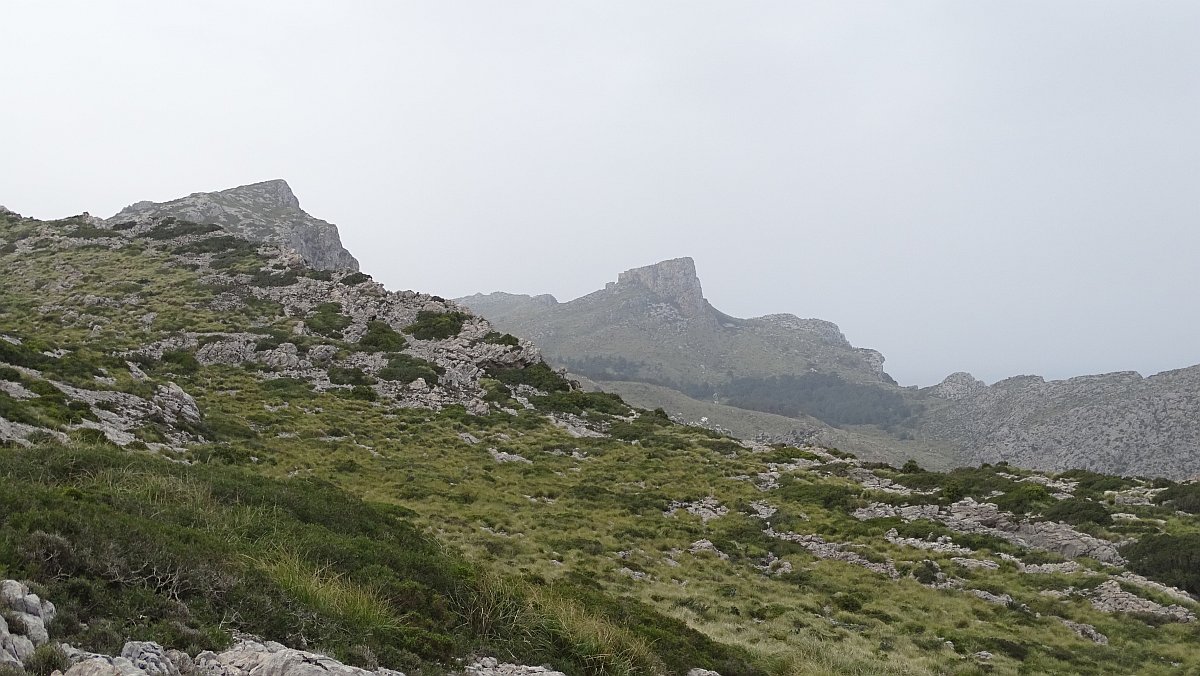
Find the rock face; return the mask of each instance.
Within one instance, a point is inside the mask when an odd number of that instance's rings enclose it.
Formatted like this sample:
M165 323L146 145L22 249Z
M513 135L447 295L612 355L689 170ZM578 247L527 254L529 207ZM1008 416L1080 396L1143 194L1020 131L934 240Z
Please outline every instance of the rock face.
M704 297L693 259L685 257L661 262L657 264L629 270L618 275L618 284L641 285L660 298L668 299L679 308L683 316L697 316L709 307Z
M210 193L197 193L165 203L139 202L125 208L106 221L111 224L167 216L203 224L216 224L232 233L250 240L281 245L298 253L308 265L316 269L358 271L358 261L342 246L336 226L311 216L302 210L298 200L286 182L277 179Z

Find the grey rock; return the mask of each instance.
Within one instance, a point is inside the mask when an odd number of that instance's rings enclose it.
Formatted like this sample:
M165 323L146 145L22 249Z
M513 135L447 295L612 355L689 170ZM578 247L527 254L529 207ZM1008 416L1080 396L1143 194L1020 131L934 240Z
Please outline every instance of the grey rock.
M158 388L154 400L168 414L168 418L172 421L179 419L193 423L201 421L201 414L197 402L179 386L172 382Z
M127 207L105 222L143 221L169 216L198 223L218 225L229 232L253 241L279 245L297 253L312 267L317 269L358 271L358 261L342 246L336 226L311 216L302 210L298 200L284 180L272 180L211 193L197 193L165 203L140 202Z
M159 644L152 642L127 642L123 648L121 656L129 661L135 667L148 676L180 676L179 668Z
M126 676L118 668L113 665L111 661L99 657L95 657L75 664L65 672L65 676Z

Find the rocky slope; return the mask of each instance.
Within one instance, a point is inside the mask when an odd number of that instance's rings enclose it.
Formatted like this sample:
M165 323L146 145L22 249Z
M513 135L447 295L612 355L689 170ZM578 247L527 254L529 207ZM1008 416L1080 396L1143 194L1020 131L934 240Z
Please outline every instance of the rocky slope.
M320 270L355 271L359 269L358 261L342 246L336 226L311 216L301 209L299 201L285 181L277 179L209 193L197 193L164 203L139 202L125 208L108 220L110 225L170 216L195 223L220 225L224 230L253 241L272 243L296 251L309 266Z
M542 345L549 361L595 381L599 388L636 398L643 405L656 405L693 421L703 416L747 438L762 432L781 440L779 415L796 419L795 429L809 439L846 448L870 458L895 462L911 456L934 466L1004 461L1054 471L1078 466L1105 472L1185 478L1200 475L1200 366L1144 378L1131 372L1047 382L1035 376L1014 377L989 387L965 373L954 373L938 386L919 391L899 387L881 370L885 359L877 351L851 346L833 323L778 314L744 321L720 313L704 300L692 260L684 258L626 272L605 289L563 304L548 296L523 296L501 293L471 296L459 300L506 330ZM692 398L685 402L661 388L668 388ZM879 445L881 435L895 443ZM731 406L750 413L730 413ZM654 396L646 386L659 388Z

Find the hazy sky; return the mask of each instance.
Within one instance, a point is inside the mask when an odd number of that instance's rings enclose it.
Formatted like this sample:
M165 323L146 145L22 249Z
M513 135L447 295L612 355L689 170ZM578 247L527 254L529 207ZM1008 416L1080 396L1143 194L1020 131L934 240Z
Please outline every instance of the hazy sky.
M958 369L990 381L1024 372L1056 377L1117 370L1152 372L1200 363L1200 1L834 1L429 2L69 2L6 0L0 6L0 205L44 219L87 211L106 217L133 201L166 199L278 177L287 178L308 212L335 223L365 270L390 286L454 296L489 290L553 294L563 301L601 287L624 269L688 254L696 259L707 297L722 311L743 317L784 311L836 321L854 344L882 350L888 371L904 384L929 384Z

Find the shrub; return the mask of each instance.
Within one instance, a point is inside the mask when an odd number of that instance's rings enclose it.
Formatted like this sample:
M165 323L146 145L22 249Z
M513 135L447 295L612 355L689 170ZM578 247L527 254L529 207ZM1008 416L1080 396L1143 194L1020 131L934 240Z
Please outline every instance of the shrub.
M786 500L803 504L810 504L819 505L827 509L848 511L857 506L859 491L845 485L830 483L811 484L792 481L779 488L779 496Z
M1090 500L1079 498L1070 498L1058 502L1043 511L1043 516L1048 520L1065 522L1074 525L1080 525L1089 523L1103 526L1107 526L1113 523L1111 515L1103 505Z
M72 666L68 657L57 644L49 643L38 647L25 663L26 673L38 676L49 676L56 671L64 672Z
M162 364L173 372L180 375L189 375L198 371L200 364L196 358L192 353L180 350L164 352L161 359Z
M418 313L416 321L404 329L404 332L422 340L444 340L459 334L465 322L471 316L466 313L459 311L454 311L443 313L422 310Z
M1121 490L1135 486L1136 482L1122 477L1106 475L1082 469L1075 469L1060 474L1058 478L1073 480L1078 482L1075 492L1076 497L1090 497L1101 495L1106 491L1114 491Z
M505 345L515 347L520 345L519 338L507 333L502 334L494 331L489 333L483 338L483 342L491 344Z
M326 302L318 305L312 315L306 318L305 323L308 329L318 334L333 338L341 338L343 330L349 326L352 322L351 318L341 314L342 306L335 302Z
M205 234L220 231L221 226L210 224L199 224L186 221L177 221L173 218L169 217L163 219L159 224L145 233L144 237L156 240L172 239L184 236Z
M339 283L350 286L354 286L372 280L371 276L361 272L355 272L342 277L339 281Z
M1164 491L1155 496L1154 503L1161 504L1169 503L1177 510L1193 514L1200 514L1200 483L1190 483L1186 484L1177 484L1169 487Z
M376 320L368 321L366 331L359 342L360 348L377 352L397 352L405 348L407 344L406 339L385 322Z
M328 376L331 383L338 385L367 385L371 384L375 381L368 376L359 368L329 367L328 372Z
M388 365L377 374L380 379L399 382L405 384L410 383L421 377L430 385L437 385L439 376L445 370L430 362L405 354L395 354L389 360Z
M1055 502L1055 499L1044 486L1033 483L1021 483L1019 486L1002 495L988 499L1001 509L1016 514L1027 514L1041 507Z
M544 396L533 397L530 401L543 410L581 415L589 411L614 415L625 415L629 413L629 408L618 395L608 393L573 391L568 392L553 392Z
M543 362L522 368L510 368L494 369L488 374L508 386L526 385L545 392L566 392L572 389L569 382Z
M1121 553L1128 559L1130 568L1136 572L1164 583L1181 588L1192 594L1200 594L1200 534L1190 533L1181 535L1158 534L1148 536L1121 549Z

